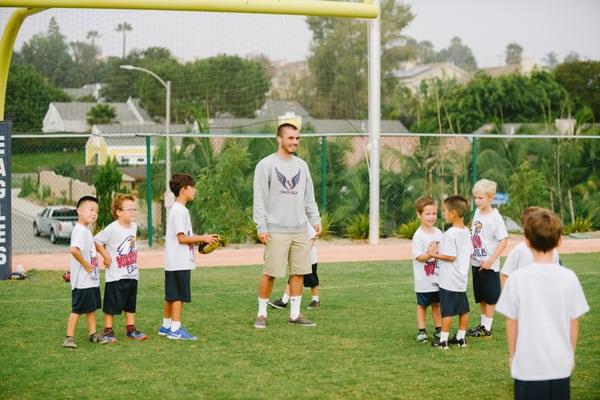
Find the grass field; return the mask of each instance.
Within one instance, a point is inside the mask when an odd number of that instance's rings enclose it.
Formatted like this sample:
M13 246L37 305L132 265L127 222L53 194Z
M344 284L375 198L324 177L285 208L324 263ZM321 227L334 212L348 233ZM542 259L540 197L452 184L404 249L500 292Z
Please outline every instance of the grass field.
M82 151L72 152L58 152L36 153L20 153L12 155L12 161L11 165L12 169L12 173L32 173L44 168L49 169L65 163L69 163L76 166L85 164L85 155L83 149Z
M324 264L320 266L322 309L303 312L319 324L314 328L291 326L287 323L288 311L269 310L269 328L259 332L252 327L256 311L256 289L261 267L199 268L192 275L193 302L184 308L183 324L200 338L197 342L169 341L155 333L161 321L163 282L163 270L142 270L138 303L138 327L151 335L145 343L124 340L123 317L114 319L119 344L107 346L93 345L86 341L85 321L80 319L77 333L78 349L68 350L60 348L71 303L69 286L61 281L61 272L33 271L29 281L0 281L0 399L34 399L82 398L111 399L133 397L140 399L228 399L243 398L284 399L315 398L338 399L512 399L512 383L508 367L503 317L496 317L493 338L472 339L466 349L452 348L445 352L415 343L415 306L411 267L409 262ZM581 281L592 311L582 318L576 368L572 377L572 399L600 399L600 317L597 311L600 306L599 254L560 255L564 263L575 270ZM472 321L478 322L479 312L472 302ZM277 282L274 295L279 295L283 282ZM306 291L302 308L308 304ZM98 327L102 326L99 312Z

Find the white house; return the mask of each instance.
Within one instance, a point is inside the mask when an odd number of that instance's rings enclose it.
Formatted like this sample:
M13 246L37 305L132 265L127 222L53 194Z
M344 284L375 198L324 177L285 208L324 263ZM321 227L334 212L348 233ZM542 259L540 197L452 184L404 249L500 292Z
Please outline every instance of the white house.
M87 122L87 115L90 110L100 103L90 102L51 102L43 121L42 131L45 133L60 132L67 132L84 133L90 131L90 127ZM140 105L140 100L129 98L125 103L105 103L115 108L116 116L114 122L115 124L127 126L146 125L153 125L154 123L147 112Z
M460 83L466 83L471 77L470 73L451 63L445 62L441 63L421 64L418 65L412 64L405 64L403 67L392 72L394 76L398 78L400 85L407 86L414 94L418 91L422 81L432 81L437 79L444 80L449 80L453 79Z

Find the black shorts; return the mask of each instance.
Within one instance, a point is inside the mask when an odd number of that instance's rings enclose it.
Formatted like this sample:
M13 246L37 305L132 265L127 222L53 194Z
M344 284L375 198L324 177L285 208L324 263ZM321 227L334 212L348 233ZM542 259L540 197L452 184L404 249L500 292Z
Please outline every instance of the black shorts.
M179 270L177 271L165 271L165 301L172 302L174 301L191 302L191 293L190 284L191 270Z
M105 286L105 290L103 308L104 313L112 315L119 315L123 311L130 313L136 313L136 302L138 282L136 279L123 279L118 281L107 282Z
M515 400L570 400L570 377L567 378L551 380L537 381L523 381L515 379L514 390L514 396Z
M439 292L417 292L416 295L417 299L417 303L418 305L426 308L432 304L438 304L440 303L440 299Z
M441 315L443 317L447 317L466 314L470 311L468 300L465 292L456 292L447 290L440 288L439 292Z
M303 286L306 288L313 288L319 286L320 281L319 280L317 273L317 269L318 265L317 263L311 265L312 270L311 274L309 274L303 275ZM290 283L290 279L288 276L288 286Z
M473 287L475 302L478 303L484 302L491 305L495 305L500 297L501 290L499 272L491 270L483 270L479 271L479 266L472 266Z
M89 313L101 308L101 298L100 291L99 287L92 287L94 288L76 289L78 288L72 290L72 313L80 314L84 314Z

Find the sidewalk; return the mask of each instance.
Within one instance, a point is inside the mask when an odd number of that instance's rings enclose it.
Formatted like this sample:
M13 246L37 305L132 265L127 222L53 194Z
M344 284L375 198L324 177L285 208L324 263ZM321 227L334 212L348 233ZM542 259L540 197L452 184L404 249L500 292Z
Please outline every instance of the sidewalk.
M407 260L411 260L411 241L399 239L381 239L379 245L372 246L364 242L345 240L330 241L317 241L319 263L344 262L355 262ZM220 249L208 255L197 255L196 260L198 267L205 267L256 265L263 263L263 246L258 244L245 246L231 246ZM13 268L20 264L26 269L68 270L70 255L66 252L51 254L17 254L12 256ZM565 237L559 250L561 254L574 253L585 253L600 252L600 238L576 239ZM164 264L164 248L139 250L139 262L142 268L162 268ZM505 254L523 239L519 237L509 239L509 245Z

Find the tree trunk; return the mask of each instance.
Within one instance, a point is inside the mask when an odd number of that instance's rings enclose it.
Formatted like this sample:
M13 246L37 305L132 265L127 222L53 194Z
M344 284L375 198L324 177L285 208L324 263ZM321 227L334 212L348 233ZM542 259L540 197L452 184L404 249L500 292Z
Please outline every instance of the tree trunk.
M571 219L571 223L573 223L575 222L575 218L573 201L571 188L568 189L568 194L569 208Z

